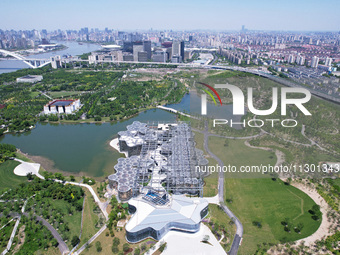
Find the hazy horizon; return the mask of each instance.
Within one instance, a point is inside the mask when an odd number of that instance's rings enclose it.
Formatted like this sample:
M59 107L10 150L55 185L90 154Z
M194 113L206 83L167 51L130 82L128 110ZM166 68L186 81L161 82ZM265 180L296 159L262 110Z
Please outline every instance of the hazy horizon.
M318 32L340 30L340 16L337 12L340 8L340 0L326 0L322 2L314 0L303 0L299 1L289 0L282 2L263 0L245 0L238 2L231 0L213 0L209 2L200 0L195 1L191 0L182 1L176 0L165 2L149 0L140 1L130 0L125 2L102 0L95 1L87 0L68 1L64 0L55 1L49 0L1 0L0 5L2 11L0 25L1 30L22 30L41 29L54 30L58 29L65 30L78 30L83 27L104 29L105 27L118 30L146 31L151 29L158 30L189 31L187 30L235 31L240 30L243 24L249 30L265 31Z

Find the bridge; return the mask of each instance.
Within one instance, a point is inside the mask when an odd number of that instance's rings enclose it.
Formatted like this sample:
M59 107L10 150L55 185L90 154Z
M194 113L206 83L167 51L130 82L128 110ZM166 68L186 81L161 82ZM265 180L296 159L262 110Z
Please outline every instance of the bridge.
M158 107L157 105L157 108L168 111L173 113L182 115L183 116L195 119L199 119L200 118L184 113L179 111L172 108L167 107L159 105Z
M0 53L5 56L10 56L22 61L30 67L36 69L34 68L39 68L49 64L51 61L47 59L29 59L22 56L13 52L8 51L6 50L0 49Z
M173 63L151 62L125 61L109 60L98 60L94 61L84 60L76 57L72 58L60 59L61 63L84 62L91 64L100 64L104 63L121 64L137 64L156 65L173 66L191 68L205 68L210 69L231 70L244 72L249 73L269 79L279 83L285 86L291 87L295 87L306 88L303 86L283 78L277 77L268 73L254 69L244 67L234 66L225 66L209 64L185 63ZM0 53L11 56L17 59L22 61L26 64L32 68L39 68L51 63L51 60L45 59L28 59L24 57L13 52L7 51L0 48ZM310 88L307 88L313 94L324 99L340 104L340 99L336 97L320 92ZM166 110L170 109L163 109Z

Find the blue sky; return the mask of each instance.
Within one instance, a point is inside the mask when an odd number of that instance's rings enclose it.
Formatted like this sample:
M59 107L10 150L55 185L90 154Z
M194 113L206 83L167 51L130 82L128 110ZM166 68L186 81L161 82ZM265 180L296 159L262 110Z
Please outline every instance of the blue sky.
M340 0L213 0L207 1L195 0L127 0L123 1L107 0L0 0L0 29L41 29L45 28L49 30L56 29L78 29L82 27L97 28L102 29L106 27L116 29L126 30L145 29L170 29L177 30L200 29L223 30L239 30L243 24L249 29L256 30L317 30L340 31Z

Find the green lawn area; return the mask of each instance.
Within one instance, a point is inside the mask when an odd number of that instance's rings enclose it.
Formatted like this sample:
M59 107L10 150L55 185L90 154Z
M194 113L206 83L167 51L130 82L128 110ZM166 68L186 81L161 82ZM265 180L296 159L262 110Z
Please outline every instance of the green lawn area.
M48 93L51 97L57 99L55 98L66 97L71 96L78 95L83 92L79 91L54 91L52 92L48 92Z
M242 243L239 254L254 254L258 245L264 242L271 243L276 243L280 241L290 241L297 240L310 235L316 231L320 224L320 221L314 221L308 211L315 205L314 201L307 195L293 186L287 186L280 180L273 181L271 178L254 178L256 174L245 174L239 175L226 174L225 185L225 199L232 199L232 203L226 203L230 208L241 221L244 228L244 234ZM266 164L274 165L277 160L273 152L250 148L244 145L244 140L228 140L228 146L224 146L225 140L215 137L209 137L209 146L212 152L222 159L225 165L233 165L239 168L241 165L248 166ZM290 233L284 231L284 226L280 223L288 218L294 228L300 223L304 224L300 235L292 229ZM254 226L253 221L261 222L262 227ZM257 177L264 177L259 175Z
M30 94L32 98L33 98L39 95L40 94L42 93L38 92L31 92Z
M270 243L276 243L280 241L294 241L309 236L317 230L322 221L314 221L311 217L312 215L308 212L315 203L310 197L301 191L294 187L285 185L281 180L263 179L225 179L225 190L228 197L232 197L233 203L226 203L243 224L244 230L243 242L240 248L240 254L253 254L257 248L257 244L265 242ZM303 227L300 235L293 230L289 233L284 231L284 227L281 223L285 218L289 218L293 226L297 226L297 224L302 223ZM253 225L253 221L261 222L262 228Z
M216 205L214 204L209 204L209 214L207 217L211 219L214 223L218 223L220 227L220 229L224 228L226 230L226 234L224 239L222 241L222 246L227 252L230 249L234 236L236 232L236 227L233 223L233 225L230 224L231 219ZM219 234L221 234L221 231L218 231Z
M10 238L10 236L12 232L16 221L12 221L2 229L1 229L0 246L0 252L3 252L5 249L7 245Z
M241 166L252 166L269 165L275 165L276 161L276 157L274 152L266 151L260 149L256 149L248 147L244 144L244 140L239 140L227 139L228 143L225 147L226 139L222 139L218 137L209 137L209 147L212 152L223 161L225 166L236 166L236 169L240 169ZM265 175L254 173L226 173L226 177L231 178L243 178L266 177L270 177L269 175Z
M83 220L83 227L81 239L79 247L80 247L84 244L97 232L98 232L100 228L95 228L97 221L98 223L99 218L97 214L93 212L93 210L96 205L92 196L90 192L86 189L84 189L85 193L85 202Z
M203 196L207 197L211 197L216 195L218 191L218 175L217 173L213 173L206 177L204 179L205 184L203 188ZM197 149L203 150L205 156L206 155L207 155L206 151L204 150L203 145L204 135L198 132L194 132L195 134L194 139L195 137L196 147ZM207 157L208 161L209 159L209 164L207 165L216 165L217 163L213 158Z
M20 164L19 162L11 160L8 160L1 164L0 165L0 191L5 189L8 188L12 188L17 187L17 185L21 183L26 181L27 179L26 177L22 177L18 176L13 173L14 168Z
M70 239L74 236L79 236L80 232L81 224L81 216L82 212L80 211L74 211L72 215L69 215L67 211L67 207L69 204L67 201L63 200L57 200L59 199L54 200L50 198L46 198L52 203L54 208L58 208L63 214L63 218L64 222L68 224L70 230L69 231L69 235ZM67 244L69 248L72 248L71 242L72 241L68 240ZM58 231L59 234L62 235L61 231ZM83 199L80 200L83 201Z

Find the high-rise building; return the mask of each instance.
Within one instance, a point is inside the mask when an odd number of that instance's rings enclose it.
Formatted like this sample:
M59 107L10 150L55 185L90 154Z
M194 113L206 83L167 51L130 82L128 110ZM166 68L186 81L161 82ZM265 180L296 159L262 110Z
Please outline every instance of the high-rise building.
M172 55L180 55L180 49L181 51L180 47L180 43L179 41L175 41L174 43L173 41L172 48Z
M185 58L185 42L183 41L181 41L180 46L181 44L180 55L182 59L183 62Z
M182 59L180 55L173 55L171 59L171 62L174 63L181 63L182 61Z
M147 52L147 60L151 60L151 41L144 41L143 44L144 51Z
M304 65L305 63L305 57L301 56L300 59L299 63L297 64L301 65Z
M288 59L288 63L294 63L294 61L295 59L293 55L289 55Z
M172 56L181 56L181 60L184 60L185 56L185 46L184 41L175 41L174 43L173 41L172 48Z
M147 62L148 60L148 53L144 51L139 51L138 54L138 62Z
M315 56L312 58L311 65L312 68L317 68L318 66L319 58Z
M167 53L164 51L156 51L153 53L152 60L155 62L163 62L163 63L167 61Z
M133 55L134 61L138 61L138 52L140 52L144 51L144 47L142 43L135 43L133 46Z
M328 57L326 57L325 64L327 66L331 66L332 64L332 58Z

